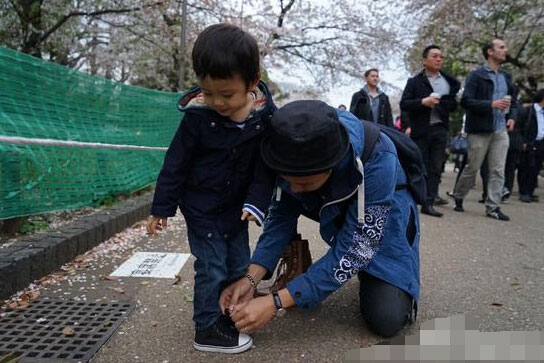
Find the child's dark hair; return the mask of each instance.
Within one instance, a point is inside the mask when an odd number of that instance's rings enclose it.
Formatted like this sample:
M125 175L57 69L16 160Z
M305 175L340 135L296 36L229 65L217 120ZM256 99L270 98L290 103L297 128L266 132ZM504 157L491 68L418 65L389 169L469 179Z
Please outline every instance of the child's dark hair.
M199 79L203 79L207 76L222 79L238 75L249 85L259 77L260 69L259 49L255 38L246 32L236 26L224 23L220 23L208 27L200 33L194 45L192 52L193 69Z

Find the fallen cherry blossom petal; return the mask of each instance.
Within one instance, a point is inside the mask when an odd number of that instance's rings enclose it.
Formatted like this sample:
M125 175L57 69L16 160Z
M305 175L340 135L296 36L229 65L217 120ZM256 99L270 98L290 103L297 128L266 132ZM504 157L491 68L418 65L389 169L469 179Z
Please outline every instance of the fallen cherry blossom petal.
M75 330L71 327L68 326L66 327L62 330L62 334L66 335L67 336L71 336L75 334Z
M119 287L108 287L108 289L112 290L120 294L124 294L125 292L125 290Z

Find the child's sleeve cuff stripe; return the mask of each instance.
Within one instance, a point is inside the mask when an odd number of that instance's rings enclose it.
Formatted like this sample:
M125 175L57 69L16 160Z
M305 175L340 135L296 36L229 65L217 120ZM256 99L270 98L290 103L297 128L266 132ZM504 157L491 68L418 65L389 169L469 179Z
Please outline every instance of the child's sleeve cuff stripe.
M246 211L250 213L256 218L259 223L259 225L262 225L264 217L264 213L261 212L258 208L251 204L246 204L248 203L244 204L243 211Z

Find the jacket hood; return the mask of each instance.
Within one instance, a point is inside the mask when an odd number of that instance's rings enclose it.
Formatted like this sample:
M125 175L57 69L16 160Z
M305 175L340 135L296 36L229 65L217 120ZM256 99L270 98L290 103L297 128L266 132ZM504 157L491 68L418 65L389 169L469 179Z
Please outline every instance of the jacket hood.
M349 137L351 145L353 149L353 154L357 156L362 155L364 145L364 127L361 121L355 116L350 112L346 110L337 110L337 113L339 120L348 132Z
M201 110L215 111L205 104L200 86L196 85L185 92L181 94L177 107L180 112L196 111ZM259 81L255 90L249 90L254 93L256 97L255 106L253 110L254 111L259 113L263 111L269 106L273 104L272 98L267 86L263 81Z
M365 202L364 189L364 168L360 158L363 153L364 147L364 127L362 122L354 115L348 111L340 110L336 110L340 121L347 131L350 139L351 149L347 156L334 168L329 185L335 186L329 190L330 200L323 205L322 209L328 205L333 204L344 199L348 196L354 195L357 191L358 211L358 218L361 222L364 218L364 206Z
M368 85L366 83L362 88L361 90L365 92L368 96L370 90L369 89ZM384 92L381 87L377 86L376 89L379 95L384 94Z

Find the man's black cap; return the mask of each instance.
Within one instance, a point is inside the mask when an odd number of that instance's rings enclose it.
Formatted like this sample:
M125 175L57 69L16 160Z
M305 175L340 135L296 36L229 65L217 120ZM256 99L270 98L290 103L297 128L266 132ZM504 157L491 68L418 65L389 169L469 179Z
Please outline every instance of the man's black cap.
M314 175L323 172L332 168L340 162L348 152L350 146L348 132L340 122L335 109L322 101L304 100L291 102L276 111L271 120L271 126L261 144L261 154L264 162L271 168L280 174L294 176Z

